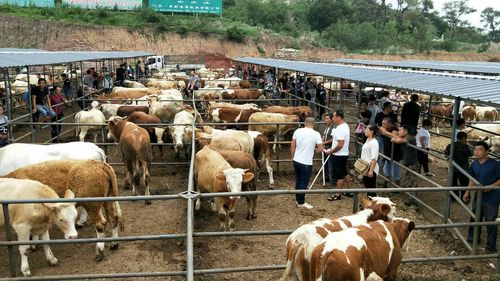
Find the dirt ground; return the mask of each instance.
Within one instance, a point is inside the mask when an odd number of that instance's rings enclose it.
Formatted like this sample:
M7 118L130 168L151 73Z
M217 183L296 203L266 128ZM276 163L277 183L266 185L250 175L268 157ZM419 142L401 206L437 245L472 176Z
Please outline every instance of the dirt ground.
M113 251L106 249L104 261L98 263L94 262L95 244L67 245L55 245L51 247L60 264L54 267L47 266L42 248L28 255L32 274L36 276L50 275L148 272L153 271L160 272L186 270L186 248L183 240L164 240L162 241L137 241L120 243L119 250ZM194 269L241 267L265 265L283 265L285 261L285 247L286 235L256 237L194 238ZM296 208L293 195L282 195L278 196L260 196L258 202L258 218L251 220L245 220L246 204L244 198L237 202L235 220L237 230L292 230L303 224L322 217L338 217L350 214L352 209L352 199L346 198L340 201L330 202L326 200L327 195L308 195L306 200L315 207L310 211L303 211ZM125 202L121 204L125 219L125 229L119 236L126 236L186 233L186 204L184 199L164 201L155 201L149 207L142 202ZM418 264L402 264L399 268L399 280L405 281L458 280L500 280L491 265L495 264L495 260L438 262ZM433 230L415 230L408 244L408 251L403 251L404 258L456 255L467 255L467 251L454 236L451 231ZM188 179L188 166L154 166L151 172L152 178L152 194L177 194L186 190ZM196 276L196 280L210 281L223 280L278 280L283 270ZM389 195L397 204L397 216L409 218L419 225L423 225L441 222L424 209L419 212L407 208L402 202L403 195ZM209 204L205 203L201 212L195 212L194 232L218 231L218 217L209 210ZM275 173L276 189L294 189L294 176L291 165L285 162L280 164L280 169ZM420 197L440 211L444 208L444 193L419 194ZM441 184L447 175L447 167L441 162L435 161L431 163L431 170L438 175L432 179ZM0 251L0 277L9 277L7 251L3 247ZM121 189L123 185L123 170L121 166L115 166L122 195L131 195L130 191ZM96 232L88 225L79 231L80 238L94 238ZM452 217L459 222L465 222L468 218L454 204ZM165 158L161 159L156 150L154 162L165 161L175 161L170 147ZM260 175L258 189L267 189L267 172ZM114 148L108 150L109 162L119 162L119 157ZM38 135L37 142L47 138L49 129L43 129ZM288 147L284 146L280 154L281 160L289 157ZM60 230L53 230L51 234L53 238L61 238ZM437 147L441 147L447 141L434 138ZM184 280L184 277L167 277L160 280ZM16 248L16 267L19 275L19 256ZM28 129L20 126L17 130L19 134ZM5 240L5 233L0 230L0 239ZM317 182L313 188L321 188L321 184ZM419 186L431 186L420 181ZM360 187L354 181L352 187ZM148 278L136 278L135 280L145 280ZM317 164L314 171L320 168Z

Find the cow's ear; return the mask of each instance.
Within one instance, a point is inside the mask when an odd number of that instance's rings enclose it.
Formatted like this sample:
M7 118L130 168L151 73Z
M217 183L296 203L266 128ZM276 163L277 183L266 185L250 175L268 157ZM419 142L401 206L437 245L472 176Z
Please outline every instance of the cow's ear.
M362 209L366 209L370 207L372 205L372 201L371 201L366 197L362 197L361 200L361 204L360 204Z
M410 232L415 228L415 223L412 221L410 221L408 225L407 231Z
M388 215L391 211L391 207L387 204L382 204L381 207L381 211L384 215Z
M243 182L246 183L250 182L254 177L254 174L250 172L249 173L248 171L244 173L243 176Z
M68 190L70 189L66 190L64 198L75 198L75 194L70 190Z
M225 183L226 179L225 175L223 174L225 173L220 172L216 174L215 178L217 181L221 181Z

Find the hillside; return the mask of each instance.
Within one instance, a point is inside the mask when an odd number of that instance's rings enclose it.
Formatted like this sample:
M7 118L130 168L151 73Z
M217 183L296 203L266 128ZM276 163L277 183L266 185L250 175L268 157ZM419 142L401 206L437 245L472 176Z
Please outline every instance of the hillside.
M324 61L339 58L362 58L396 60L402 58L406 59L453 60L465 60L486 61L500 56L498 53L449 53L445 51L433 51L421 54L405 55L374 55L348 54L329 48L319 47L303 40L261 30L253 29L254 35L246 38L243 43L228 40L224 34L191 32L178 32L169 31L161 32L154 28L154 23L149 27L138 28L134 29L126 26L117 26L77 23L73 23L66 21L60 21L54 16L50 20L33 18L26 15L15 15L0 13L0 47L31 48L38 48L56 51L61 50L81 50L110 51L143 50L159 54L180 55L209 55L233 58L244 56L283 57L279 50L292 47L300 50L293 56L283 56L286 58ZM220 20L218 24L224 24L225 20ZM229 21L227 25L235 24ZM193 17L193 21L200 20Z

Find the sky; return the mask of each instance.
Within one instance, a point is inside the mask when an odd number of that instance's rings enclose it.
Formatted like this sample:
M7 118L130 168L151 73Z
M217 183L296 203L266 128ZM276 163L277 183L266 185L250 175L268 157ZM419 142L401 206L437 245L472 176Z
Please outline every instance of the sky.
M460 19L469 21L468 22L472 25L476 27L482 27L480 20L481 19L480 15L483 10L487 7L491 7L496 10L500 11L500 0L468 0L469 6L477 10L477 11L473 13L466 16L462 16ZM447 2L451 2L451 0L433 0L434 6L434 10L437 10L442 16L443 5ZM392 4L393 8L397 7L397 0L390 0L389 2Z

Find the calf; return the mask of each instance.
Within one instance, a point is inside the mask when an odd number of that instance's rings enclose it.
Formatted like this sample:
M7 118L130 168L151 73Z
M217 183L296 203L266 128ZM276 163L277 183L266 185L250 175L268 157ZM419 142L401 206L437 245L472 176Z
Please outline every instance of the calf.
M137 188L144 187L146 197L150 195L149 185L150 181L149 169L152 158L152 150L148 132L144 129L133 123L124 120L112 119L108 124L109 129L108 138L119 141L119 145L125 169L125 187L132 186L132 191L134 196L137 195ZM145 204L151 204L151 200L146 200Z
M256 176L257 180L259 179L260 171L263 166L265 166L269 176L269 187L270 189L274 188L273 169L271 162L272 154L267 136L257 131L247 131L248 134L253 138L254 142L254 146L253 155L256 161L257 161L258 167Z
M249 123L255 123L249 125L249 130L256 131L260 132L268 137L274 136L273 153L276 153L276 146L281 136L283 136L290 131L292 131L298 128L299 117L296 115L288 115L277 113L258 112L253 114L249 117ZM292 123L290 124L268 125L260 124L257 123Z
M149 112L149 107L147 106L137 106L126 105L118 107L116 114L118 116L122 117L126 117L130 115L134 112L139 111L137 112L142 112L148 114Z
M10 218L10 224L14 229L17 235L19 241L29 242L31 234L41 236L41 240L51 240L48 231L52 224L56 224L64 234L65 239L72 239L77 237L77 232L75 228L75 222L77 215L77 211L75 207L75 203L35 203L31 204L9 204L8 207ZM0 179L0 199L5 200L49 199L58 199L59 197L50 187L36 181L15 179ZM19 249L21 257L21 271L24 276L31 276L27 255L26 255L30 245L20 245ZM49 265L55 265L59 262L52 253L49 245L43 245L46 258ZM69 190L64 192L64 198L74 198L74 193ZM0 210L0 225L5 225L3 210Z
M78 198L91 197L114 197L118 195L116 175L112 167L105 162L93 160L53 160L27 166L16 170L4 176L8 178L29 179L38 181L49 186L60 196L64 196L66 190L71 190ZM111 202L81 202L76 205L83 207L85 211L82 211L79 222L81 226L85 221L87 212L96 231L97 238L105 238L105 225L109 222L112 227L112 237L118 237L118 226L123 227L123 220L121 210L118 202ZM104 256L104 242L98 242L96 246L96 261L101 261ZM110 249L118 249L118 244L114 241Z
M246 170L251 172L255 175L257 171L257 164L254 158L251 154L245 152L228 150L217 149L216 151L230 164L232 168L238 168ZM247 220L251 219L256 218L257 195L252 195L250 196L245 196L247 201ZM242 191L256 191L256 181L257 177L253 177L253 178L250 182L242 184Z
M341 281L347 280L358 281L364 280L369 276L377 275L382 277L388 281L395 281L397 277L397 270L402 258L400 250L406 240L411 232L415 227L415 223L407 219L395 218L391 222L377 221L372 222L367 225L362 225L341 231L328 234L322 242L314 248L310 263L311 267L310 276L310 280L318 280Z
M72 159L95 160L106 161L106 156L103 150L94 144L87 142L73 142L67 143L45 145L33 144L15 143L0 149L0 176L3 176L17 169L28 165L51 160Z
M250 182L253 178L254 174L246 170L238 168L232 168L230 164L217 152L208 146L206 146L195 154L195 166L194 177L197 189L201 192L215 193L220 192L240 192L242 184ZM226 231L225 218L226 220L226 208L229 219L228 225L231 232L236 228L233 220L234 214L234 206L238 197L232 196L227 197L214 197L215 209L218 213L220 224L220 230ZM196 209L199 210L201 206L199 197L196 202Z
M75 123L84 123L82 124L89 123L97 125L81 125L77 126L75 131L77 136L81 142L84 142L87 132L92 132L94 136L94 143L98 142L97 141L97 134L102 131L103 127L99 124L105 125L106 120L103 113L98 109L99 105L98 101L92 101L92 109L88 111L82 111L78 112L75 116Z
M381 219L388 220L393 218L395 210L395 204L391 202L388 198L380 197L372 197L371 201L365 198L361 198L361 204L364 210L352 215L333 220L324 218L301 226L289 236L286 243L287 261L286 269L280 281L285 281L298 280L303 281L315 279L309 278L309 266L313 249L330 233L340 231L348 228L353 227L372 221Z

